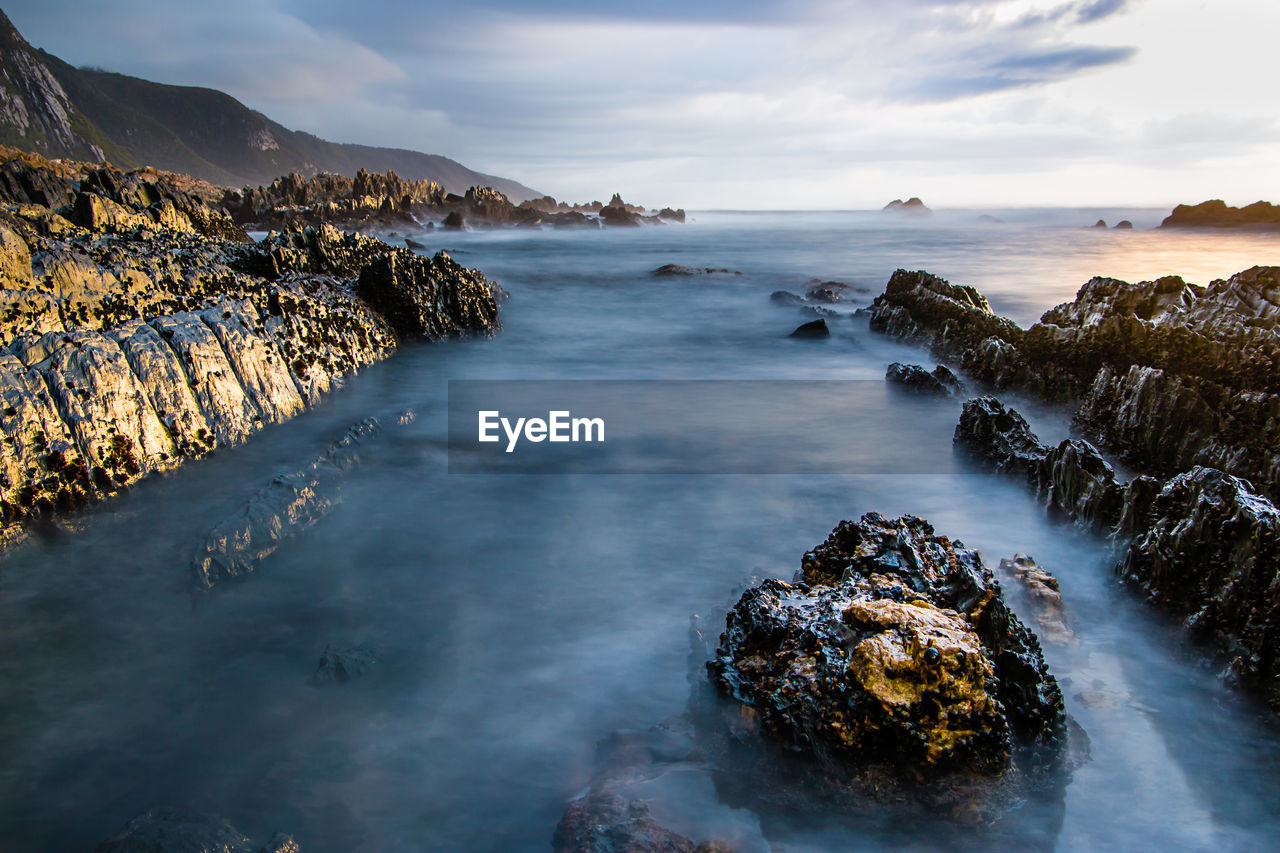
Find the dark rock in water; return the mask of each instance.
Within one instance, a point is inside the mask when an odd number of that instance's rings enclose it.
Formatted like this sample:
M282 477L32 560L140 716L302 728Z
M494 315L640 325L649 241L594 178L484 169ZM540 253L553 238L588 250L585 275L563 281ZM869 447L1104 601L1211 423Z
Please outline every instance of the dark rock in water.
M639 800L628 801L614 794L592 794L571 802L557 825L552 844L555 853L730 853L730 847L719 842L696 844L689 839L658 826L649 815L649 808Z
M462 230L465 226L465 221L461 212L454 210L449 213L444 219L441 226L446 229L457 230Z
M666 277L689 276L717 274L727 274L740 275L742 273L725 268L699 267L689 267L671 263L667 263L653 270L650 274L657 277Z
M442 251L430 259L406 251L378 257L361 271L357 290L358 294L383 315L401 336L437 339L467 333L489 336L497 329L497 306L488 280L480 272L463 268Z
M404 242L407 248L413 250L424 250L428 247L419 241L409 237L405 237Z
M806 290L805 299L810 302L827 303L834 303L846 300L853 289L849 285L835 281L827 281L812 283Z
M1267 230L1280 228L1280 206L1263 201L1259 201L1242 208L1230 207L1220 200L1209 200L1196 205L1179 204L1162 223L1161 227L1198 227L1254 229Z
M771 579L746 592L730 613L709 673L722 694L740 705L765 740L785 753L812 756L811 777L820 779L827 796L865 801L914 804L965 821L993 819L1024 793L1060 782L1068 732L1059 687L1047 669L1035 637L1005 605L999 586L976 552L935 533L925 520L907 516L892 521L872 512L857 522L843 521L825 542L806 554L795 583Z
M1125 581L1141 589L1161 607L1183 617L1194 639L1213 644L1228 657L1231 676L1261 695L1274 711L1280 711L1280 576L1280 511L1269 501L1256 493L1248 482L1213 469L1197 467L1172 479L1161 489L1149 512L1151 524L1134 538L1116 573Z
M640 226L640 219L636 214L629 211L624 206L612 204L601 208L599 215L601 221L605 224L611 226Z
M962 392L963 385L953 372L939 364L932 373L917 365L906 365L896 362L889 365L886 372L886 381L916 393L940 396L948 396Z
M1133 223L1128 220L1121 220L1113 227L1116 229L1133 229Z
M804 305L804 301L802 297L796 294L782 290L778 290L771 293L770 298L771 302L781 305L799 307Z
M660 219L682 223L686 222L686 214L684 209L680 209L662 208L657 215Z
M1107 223L1102 219L1100 219L1091 227L1096 228L1104 229L1108 227Z
M1006 577L1016 581L1024 590L1033 603L1041 636L1048 641L1059 645L1076 646L1080 642L1066 623L1065 607L1057 579L1042 568L1028 555L1019 553L1011 559L1001 559L998 571Z
M800 326L791 333L790 337L805 339L813 339L826 338L830 336L830 332L825 319L818 319L806 323Z
M150 810L134 818L118 833L95 848L98 853L299 853L301 848L291 836L278 832L266 845L257 846L225 820L216 816L167 810Z
M365 675L376 662L373 650L357 646L339 647L330 644L326 646L315 671L307 682L313 686L324 686L332 684L343 684Z
M1014 410L1008 409L995 397L985 396L966 401L954 435L954 444L966 449L976 458L998 471L1016 473L1032 482L1048 449L1041 445L1024 418Z

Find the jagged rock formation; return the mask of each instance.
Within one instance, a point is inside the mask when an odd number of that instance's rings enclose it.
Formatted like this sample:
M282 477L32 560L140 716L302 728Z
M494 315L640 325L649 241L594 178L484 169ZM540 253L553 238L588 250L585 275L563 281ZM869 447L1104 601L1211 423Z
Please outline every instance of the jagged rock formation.
M20 538L27 526L119 492L138 480L247 437L266 425L292 417L359 368L385 357L395 349L398 335L490 334L498 327L494 285L440 255L429 260L370 238L342 234L330 228L295 230L254 245L223 211L206 204L189 181L148 170L127 173L81 164L54 163L12 153L0 166L0 426L0 543ZM366 277L369 290L393 316L385 317L357 293Z
M283 833L277 833L263 845L257 845L223 818L211 815L152 809L130 820L121 831L95 848L98 853L299 853L301 847L292 837Z
M406 181L394 173L372 174L360 169L354 179L326 173L305 177L295 173L277 179L269 186L226 191L222 203L238 223L253 229L271 229L325 223L354 228L405 226L416 227L420 222L451 229L510 226L599 227L603 224L628 226L685 220L683 211L644 215L644 208L619 202L604 206L598 204L569 206L548 197L516 205L502 192L487 186L471 186L463 196L448 192L434 181Z
M963 820L991 820L1022 790L1053 784L1063 769L1067 734L1060 689L1048 672L1035 637L1005 605L1000 588L976 551L935 533L925 520L908 516L892 521L872 512L857 522L843 521L825 542L807 553L794 583L771 579L746 592L730 613L709 673L722 694L743 706L743 714L756 719L763 739L786 753L808 754L817 759L812 771L833 789L869 801L915 803Z
M275 179L269 186L226 191L222 203L236 221L262 228L283 228L295 224L343 223L356 221L408 219L416 208L442 205L446 192L440 184L427 180L414 181L402 179L394 172L379 174L360 169L353 178L324 173L306 179L295 173Z
M1233 679L1262 697L1273 710L1280 711L1280 547L1280 512L1247 481L1210 468L1196 467L1165 482L1141 475L1124 484L1092 445L1078 438L1065 441L1054 450L1041 445L1020 415L991 398L968 401L956 432L955 442L999 470L1024 478L1051 509L1113 537L1124 554L1115 571L1123 581L1138 588L1150 601L1184 619L1194 639L1207 643L1226 657Z
M949 396L963 393L963 385L951 370L944 365L939 365L931 372L918 365L906 365L895 362L889 365L886 371L886 381L892 384L916 393L935 396Z
M973 378L997 388L1014 388L1050 399L1079 401L1078 420L1089 435L1139 469L1165 477L1201 464L1249 479L1270 495L1280 494L1280 422L1274 415L1280 405L1280 267L1256 267L1201 288L1174 276L1135 285L1098 277L1083 286L1074 301L1047 311L1039 323L1026 330L992 312L986 300L972 288L954 286L927 273L898 271L872 306L871 329L928 345L937 358L957 364Z
M1280 229L1280 206L1262 200L1241 208L1226 205L1222 200L1210 200L1194 205L1179 204L1163 221L1161 227L1197 227L1265 230Z

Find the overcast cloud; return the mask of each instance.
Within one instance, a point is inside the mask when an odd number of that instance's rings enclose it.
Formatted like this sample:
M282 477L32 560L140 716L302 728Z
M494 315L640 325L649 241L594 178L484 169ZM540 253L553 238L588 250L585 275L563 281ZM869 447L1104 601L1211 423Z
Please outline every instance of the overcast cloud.
M218 87L286 125L340 141L413 148L451 156L475 168L511 177L562 198L605 198L616 189L642 202L701 207L869 207L897 196L920 195L933 205L1072 204L1153 204L1220 196L1237 203L1279 195L1280 98L1272 84L1270 36L1280 30L1280 4L1264 0L917 0L829 0L802 5L756 0L606 4L599 0L446 2L229 0L216 4L153 0L105 0L90 7L64 0L8 4L6 11L29 40L67 60L166 82Z

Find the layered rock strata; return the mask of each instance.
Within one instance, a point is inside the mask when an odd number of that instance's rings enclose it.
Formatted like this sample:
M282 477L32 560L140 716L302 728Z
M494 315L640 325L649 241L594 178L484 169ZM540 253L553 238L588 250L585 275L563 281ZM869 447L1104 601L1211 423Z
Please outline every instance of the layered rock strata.
M295 416L358 369L390 355L401 339L492 333L498 328L496 286L442 254L429 258L327 227L288 231L253 244L225 213L207 204L188 179L149 171L127 173L81 164L51 163L26 155L0 164L0 540L9 544L35 525L110 496L143 479L224 446L240 443L263 427Z

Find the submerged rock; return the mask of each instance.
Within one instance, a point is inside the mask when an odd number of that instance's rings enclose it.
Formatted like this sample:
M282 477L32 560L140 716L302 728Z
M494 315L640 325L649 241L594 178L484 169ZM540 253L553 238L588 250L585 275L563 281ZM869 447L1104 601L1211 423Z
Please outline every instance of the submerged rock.
M1079 644L1079 640L1065 622L1065 608L1057 579L1051 574L1043 569L1028 555L1020 553L1009 559L1001 559L998 569L1001 574L1016 581L1030 597L1037 612L1036 616L1040 631L1040 636L1049 641L1061 645L1075 646Z
M324 686L332 684L344 684L367 673L376 662L375 651L359 646L341 647L328 644L325 649L314 672L308 681L311 686Z
M659 826L650 816L648 805L639 800L626 800L614 794L591 794L571 802L558 823L552 843L555 853L732 853L729 846L717 841L698 844L685 837Z
M213 815L152 809L130 820L121 831L95 848L98 853L298 853L302 849L291 836L278 832L264 845L258 846L224 819Z
M723 695L739 704L765 740L783 751L812 757L811 775L820 778L827 795L923 805L963 820L992 819L1023 792L1053 783L1062 770L1067 728L1058 684L1048 672L1035 637L1005 605L998 585L976 552L939 535L922 519L906 516L892 521L872 512L857 522L842 522L825 542L806 554L795 583L771 579L746 592L730 613L709 673Z
M803 298L797 294L782 290L778 290L770 293L770 300L775 304L791 307L801 307L805 304Z
M682 277L717 274L728 274L738 275L742 273L725 268L700 267L689 267L672 263L668 263L652 270L650 274L656 277Z
M195 587L198 591L208 590L220 582L243 578L253 572L261 561L273 554L287 539L310 527L330 513L337 498L343 473L359 462L359 447L380 433L382 427L376 418L369 418L353 426L308 467L276 477L250 499L240 511L215 525L207 535L190 563Z
M853 289L847 284L836 281L819 281L812 283L806 288L805 299L810 302L831 304L847 300Z
M830 332L825 319L820 318L815 320L805 323L795 329L789 336L793 338L808 339L815 339L826 338L830 336Z

